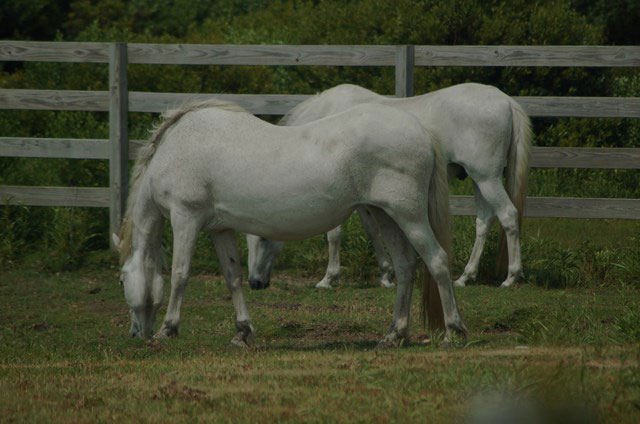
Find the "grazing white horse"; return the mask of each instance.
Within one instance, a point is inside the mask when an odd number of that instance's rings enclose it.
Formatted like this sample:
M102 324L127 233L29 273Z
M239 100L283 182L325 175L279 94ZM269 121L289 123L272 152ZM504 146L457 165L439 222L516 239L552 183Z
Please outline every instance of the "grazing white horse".
M299 127L283 127L266 123L236 106L209 101L191 103L165 114L164 119L140 153L134 171L127 209L120 237L114 236L114 241L119 247L122 264L121 280L132 317L131 335L147 338L152 334L154 319L163 297L162 265L160 240L164 218L170 218L173 234L173 256L171 274L171 293L164 322L155 337L177 336L180 320L180 310L197 234L202 228L210 232L235 309L237 334L231 342L246 347L254 331L241 289L242 273L234 232L245 232L276 240L297 240L323 233L341 223L360 205L369 206L386 238L398 280L398 287L391 329L381 343L395 345L408 336L412 287L416 264L421 256L433 279L423 291L423 304L428 312L430 325L461 334L467 333L456 305L448 264L449 237L446 168L439 155L436 145L414 117L397 109L379 105L362 105L340 114Z
M442 154L449 167L449 175L461 178L468 176L473 180L477 213L475 242L464 272L455 282L456 287L476 279L480 257L493 219L497 215L506 236L508 251L508 275L500 287L510 287L522 274L519 231L524 207L529 155L532 135L528 116L513 99L494 87L472 83L464 83L416 97L398 99L385 97L358 86L346 84L329 89L299 104L283 120L283 124L289 126L302 125L363 103L385 104L412 114L440 141ZM275 256L282 247L281 243L248 236L250 257L250 279L256 285L268 285ZM358 213L364 228L371 238L382 273L380 282L382 286L391 287L391 267L386 255L377 225L365 208L358 208ZM340 267L339 253L342 230L338 227L328 233L329 251L329 263L325 276L315 287L328 288L339 278ZM502 237L499 263L506 261ZM506 165L506 191L502 182Z

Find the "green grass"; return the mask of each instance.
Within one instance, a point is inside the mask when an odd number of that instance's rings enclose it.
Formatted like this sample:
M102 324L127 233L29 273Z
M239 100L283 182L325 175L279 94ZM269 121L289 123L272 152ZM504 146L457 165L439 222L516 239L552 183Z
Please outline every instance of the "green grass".
M47 275L32 267L0 271L0 421L59 422L93 422L97 421L176 422L460 422L478 393L507 392L557 409L568 404L568 414L584 410L577 406L586 403L603 422L637 422L640 417L640 372L640 290L635 286L547 289L526 283L508 291L481 284L455 292L471 337L453 347L420 344L427 335L417 322L418 307L414 305L413 338L408 346L380 352L374 348L390 324L394 291L378 289L373 281L348 280L331 292L312 289L317 276L277 272L272 287L263 291L244 291L257 332L255 349L244 352L228 347L234 332L234 315L228 292L218 275L197 273L191 278L185 298L180 338L149 344L127 338L128 316L121 287L117 283L118 269L109 258L101 256L94 267Z

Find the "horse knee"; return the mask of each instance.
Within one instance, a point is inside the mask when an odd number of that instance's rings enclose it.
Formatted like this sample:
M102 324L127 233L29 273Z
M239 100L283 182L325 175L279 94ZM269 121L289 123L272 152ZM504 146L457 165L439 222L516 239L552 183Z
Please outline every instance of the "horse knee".
M226 280L226 283L229 290L232 291L236 290L241 288L242 281L242 277L238 277L234 278L230 278ZM259 287L262 288L267 288L265 287Z
M476 235L479 236L485 236L488 232L490 227L486 220L477 217L476 222Z
M438 284L442 284L446 282L450 279L449 268L449 261L448 256L444 250L440 250L440 251L432 256L429 261L429 269Z
M173 272L172 277L172 283L180 285L182 285L187 282L189 272L188 271L185 267L176 267Z
M517 235L519 230L518 227L518 211L512 206L508 206L500 215L500 222L505 232L510 235Z

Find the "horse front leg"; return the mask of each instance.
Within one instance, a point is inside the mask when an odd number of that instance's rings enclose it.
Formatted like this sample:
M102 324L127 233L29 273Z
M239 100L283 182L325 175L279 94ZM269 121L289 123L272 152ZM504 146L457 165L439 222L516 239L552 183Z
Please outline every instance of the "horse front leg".
M327 233L329 261L325 275L323 278L315 287L328 289L333 288L331 284L337 282L340 276L340 245L343 233L342 226L338 226Z
M163 324L154 337L155 339L177 336L179 331L180 321L180 309L190 270L191 260L195 249L196 239L200 226L196 218L187 214L181 214L177 212L171 212L171 223L173 231L173 254L171 276L171 292L169 301Z
M254 329L245 302L241 285L242 283L242 272L240 260L240 256L233 231L224 231L222 232L213 232L211 235L227 286L231 294L233 304L236 314L236 326L237 332L235 336L231 341L231 344L240 347L248 347L253 341Z

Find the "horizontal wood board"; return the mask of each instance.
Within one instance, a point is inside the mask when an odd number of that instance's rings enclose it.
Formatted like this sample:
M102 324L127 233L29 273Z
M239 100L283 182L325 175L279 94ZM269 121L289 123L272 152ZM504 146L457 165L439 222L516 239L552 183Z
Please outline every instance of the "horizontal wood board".
M539 197L528 199L525 215L531 217L597 218L626 219L640 219L640 200L636 199L573 198L560 198ZM7 203L37 206L73 206L96 207L108 207L110 199L109 188L58 187L0 186L0 202ZM451 196L451 210L454 215L475 215L474 197L470 196Z
M254 114L281 115L285 114L293 107L311 97L312 95L244 94L213 94L129 92L129 111L134 112L152 112L159 113L179 106L188 100L214 97L239 104ZM522 105L531 117L590 117L613 118L640 118L640 97L519 97L513 97ZM108 91L0 89L0 109L43 110L76 111L108 111L109 102Z
M33 206L49 206L90 207L110 207L110 188L67 187L40 187L18 186L0 186L0 202L3 204L9 203L14 204L21 204Z
M530 166L534 168L590 168L613 169L640 169L640 148L590 148L568 147L537 147L533 146ZM80 139L0 137L0 156L9 157L65 158L74 159L109 159L109 141L105 139ZM129 145L129 159L137 159L137 149L146 142L143 140L130 140Z
M130 64L239 65L304 65L327 66L393 66L395 62L395 46L391 45L221 45L130 43L127 47ZM415 65L420 66L529 66L598 67L640 67L640 47L634 46L441 46L419 45L415 47ZM107 63L109 43L73 42L49 42L0 40L0 61L29 61Z

